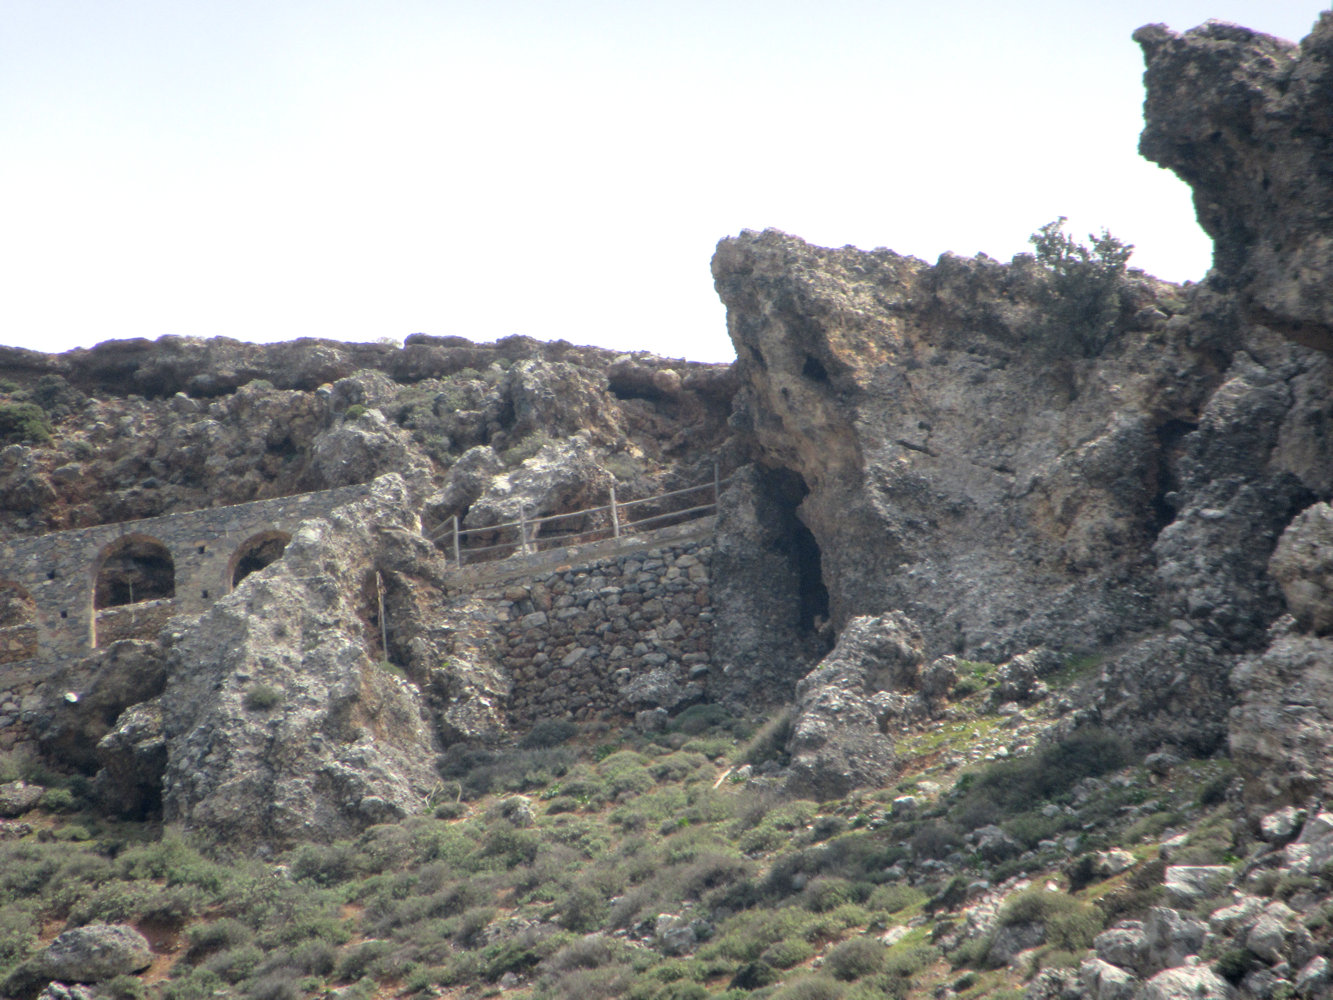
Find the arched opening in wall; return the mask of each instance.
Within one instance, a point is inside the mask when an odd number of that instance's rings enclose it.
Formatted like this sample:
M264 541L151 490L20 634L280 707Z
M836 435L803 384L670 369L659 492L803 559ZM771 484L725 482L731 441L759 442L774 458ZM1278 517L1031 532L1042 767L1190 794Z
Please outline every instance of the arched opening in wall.
M36 657L38 651L36 618L36 603L26 589L13 581L0 581L0 663L11 663Z
M96 573L94 591L94 609L99 610L149 601L175 598L175 574L174 561L167 547L157 539L144 535L128 535L112 543L103 551Z
M229 565L228 578L230 587L234 589L247 576L266 567L281 557L291 537L287 532L271 530L254 535L239 546L233 556Z

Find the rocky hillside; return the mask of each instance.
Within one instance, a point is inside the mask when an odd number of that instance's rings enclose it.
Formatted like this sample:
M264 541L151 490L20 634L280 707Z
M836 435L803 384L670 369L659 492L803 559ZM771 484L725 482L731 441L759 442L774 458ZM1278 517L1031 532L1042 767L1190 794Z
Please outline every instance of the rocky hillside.
M0 790L5 854L0 954L13 996L76 996L88 980L106 995L350 996L511 992L521 996L1011 997L1121 999L1333 997L1333 757L1333 429L1329 131L1333 107L1333 14L1298 45L1213 22L1179 36L1158 25L1137 32L1147 63L1143 152L1192 184L1201 222L1216 242L1215 268L1201 285L1176 286L1124 267L1111 242L1082 257L1049 240L1010 262L820 248L774 230L723 239L712 262L738 361L707 366L513 338L489 345L415 335L402 346L299 341L270 347L176 338L117 343L55 357L0 348L0 528L7 539L364 482L364 496L293 531L203 613L171 617L155 635L112 642L8 694L0 709L9 775ZM436 530L454 522L484 532L519 517L561 514L715 481L716 521L684 534L466 582ZM19 590L5 587L2 627L30 613ZM77 948L126 954L115 967L68 960Z

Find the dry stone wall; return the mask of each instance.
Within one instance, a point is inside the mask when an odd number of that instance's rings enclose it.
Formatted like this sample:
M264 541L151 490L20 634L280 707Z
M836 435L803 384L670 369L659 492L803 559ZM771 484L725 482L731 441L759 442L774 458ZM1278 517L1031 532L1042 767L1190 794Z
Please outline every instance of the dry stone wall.
M712 518L663 533L629 551L584 552L577 565L566 562L534 566L519 560L509 567L491 567L483 579L463 573L449 596L458 602L479 600L492 630L495 654L508 670L513 682L509 712L513 726L521 731L544 719L620 720L643 713L659 717L703 696L710 665L714 616L710 593Z

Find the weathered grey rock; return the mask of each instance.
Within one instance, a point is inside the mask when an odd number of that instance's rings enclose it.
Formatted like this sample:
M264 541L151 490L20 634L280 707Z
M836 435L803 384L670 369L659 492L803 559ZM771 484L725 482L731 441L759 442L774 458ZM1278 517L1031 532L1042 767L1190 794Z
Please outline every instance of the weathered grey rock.
M996 687L991 690L990 699L996 705L1008 702L1027 704L1045 697L1048 692L1044 684L1038 679L1044 675L1048 675L1064 663L1063 658L1045 649L1036 649L1016 656L999 667L996 672Z
M90 924L61 933L42 953L39 960L43 973L52 979L64 982L95 983L143 970L152 963L152 952L148 940L130 926L119 924Z
M608 444L623 438L624 432L615 420L616 410L608 393L606 376L568 363L534 359L515 362L506 373L503 392L512 410L513 423L508 435L514 443L536 433L563 438L583 431L599 443Z
M764 463L796 473L809 490L798 510L818 542L833 623L896 608L920 623L928 655L953 653L999 661L1044 642L1058 648L1120 634L1154 618L1143 556L1157 530L1152 514L1160 448L1156 428L1200 402L1210 380L1182 343L1156 348L1152 376L1132 358L1140 348L1131 335L1093 364L1051 365L1031 341L1039 315L1040 268L946 255L934 266L884 250L824 249L772 230L722 240L712 261L715 284L726 306L742 384L734 423L752 437ZM1163 409L1126 411L1107 394L1113 384L1116 397L1160 400ZM1130 296L1155 296L1146 284Z
M1243 895L1232 904L1219 908L1209 915L1208 921L1210 929L1214 934L1225 935L1233 934L1239 927L1248 925L1254 921L1263 910L1263 901L1256 896Z
M1094 937L1093 946L1097 956L1101 961L1140 975L1149 967L1148 938L1141 921L1129 920L1101 932Z
M1165 870L1163 882L1167 898L1176 905L1186 907L1191 906L1214 895L1232 874L1231 869L1225 866L1168 866Z
M1287 842L1298 834L1306 817L1306 811L1293 806L1286 806L1263 817L1260 821L1260 832L1264 839L1270 843L1281 844Z
M1326 503L1317 503L1298 514L1283 533L1269 562L1269 571L1281 587L1289 610L1302 630L1323 636L1333 631L1333 507Z
M0 818L14 818L20 816L36 807L40 802L45 791L43 786L28 783L20 780L0 784Z
M1245 946L1248 950L1271 964L1275 964L1282 960L1289 935L1288 923L1280 912L1274 912L1270 905L1258 918L1250 928L1245 937ZM1289 909L1283 906L1291 916L1296 916Z
M1229 985L1206 966L1195 965L1164 970L1156 974L1142 986L1138 1000L1232 1000L1233 993Z
M102 1000L103 996L98 990L81 985L52 982L47 984L38 995L36 1000Z
M987 825L972 832L971 836L975 838L977 855L990 862L998 862L1022 853L1023 846L997 826Z
M1199 954L1206 938L1207 928L1204 923L1166 907L1153 907L1144 921L1143 927L1147 952L1148 968L1159 969L1183 965L1188 957Z
M817 544L795 512L803 491L794 477L747 465L735 471L720 500L711 577L717 611L714 645L715 662L721 667L709 680L710 695L736 706L789 700L796 684L829 649L829 643L816 618L827 613L826 595L821 603Z
M1023 952L1042 944L1047 936L1044 924L1032 922L1010 924L1000 927L993 936L991 945L987 953L987 960L992 966L1009 965Z
M100 804L110 813L127 817L140 818L153 814L160 808L163 778L168 757L161 704L157 700L136 705L122 713L115 727L100 740L97 747L98 760L101 765L94 782L94 792Z
M884 783L896 764L891 743L880 728L884 712L875 699L878 694L915 689L923 659L920 634L906 617L895 612L880 616L855 618L847 624L832 652L797 685L795 713L788 748L791 758L788 786L795 793L829 799L859 785Z
M1331 109L1329 80L1333 78L1333 19L1323 15L1300 45L1225 22L1212 21L1179 35L1160 24L1140 28L1134 36L1145 52L1145 124L1139 148L1146 157L1173 170L1193 188L1198 222L1214 240L1215 282L1235 292L1247 317L1278 329L1301 342L1327 350L1333 348L1333 308L1324 292L1333 274L1333 241L1324 225L1333 187L1323 170Z
M1118 848L1098 852L1094 855L1093 864L1094 873L1100 878L1109 878L1122 872L1133 866L1136 862L1135 856L1129 852Z
M127 639L115 642L86 659L64 667L48 682L35 733L43 752L72 766L89 770L96 762L96 747L128 707L150 700L160 694L166 682L166 664L162 649L155 641Z
M687 954L693 951L698 942L698 922L676 914L659 914L654 922L653 931L655 944L665 955L678 956Z
M1328 959L1321 955L1311 959L1301 968L1295 978L1294 984L1299 996L1311 998L1322 996L1324 992L1333 980L1333 976Z
M312 443L307 479L308 488L323 489L365 482L390 472L399 474L422 497L429 491L432 475L429 463L413 445L409 434L387 420L379 409L369 409L354 419L340 421L319 434Z
M1241 660L1230 676L1240 704L1232 711L1229 738L1232 756L1245 783L1245 796L1253 811L1263 814L1280 805L1298 804L1333 790L1333 765L1326 750L1333 738L1333 638L1309 635L1298 630L1290 618L1283 618L1270 630L1268 649Z
M519 520L521 515L530 519L548 515L597 507L608 503L613 477L601 467L588 434L581 433L549 443L515 469L493 476L486 484L485 490L472 504L463 522L465 528L482 529ZM565 533L584 531L610 523L609 514L602 514L602 521L563 519L557 529ZM517 534L511 530L506 534L474 536L474 544L492 544L517 541ZM541 537L541 526L533 526L530 538Z
M659 667L635 676L621 688L621 697L630 705L670 710L702 696L702 688L696 684L680 682L673 670Z
M282 560L249 577L190 626L172 635L170 679L161 700L168 757L164 786L164 816L187 827L208 829L215 842L229 849L335 839L420 809L437 780L432 767L437 750L418 689L380 666L364 588L380 570L394 591L415 577L429 583L435 554L412 530L409 498L402 480L392 476L377 480L367 498L340 510L329 520L306 521L289 542Z
M1132 974L1124 969L1099 958L1090 958L1083 961L1079 969L1080 984L1092 1000L1136 1000L1138 982Z

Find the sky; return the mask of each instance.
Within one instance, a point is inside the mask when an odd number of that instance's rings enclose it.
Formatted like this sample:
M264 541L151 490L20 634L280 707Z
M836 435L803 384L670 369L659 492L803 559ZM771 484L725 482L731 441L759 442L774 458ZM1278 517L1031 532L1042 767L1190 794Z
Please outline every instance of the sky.
M1203 278L1212 256L1183 182L1137 155L1144 65L1131 31L1153 21L1184 31L1213 16L1298 41L1328 5L1320 0L935 0L227 0L0 0L0 344L55 352L117 338L181 335L267 342L305 337L395 342L414 332L489 340L514 334L715 362L734 357L708 265L719 238L772 226L824 246L884 247L933 262L943 252L1009 258L1028 249L1027 236L1061 214L1078 237L1103 228L1137 247L1131 265L1176 282Z

